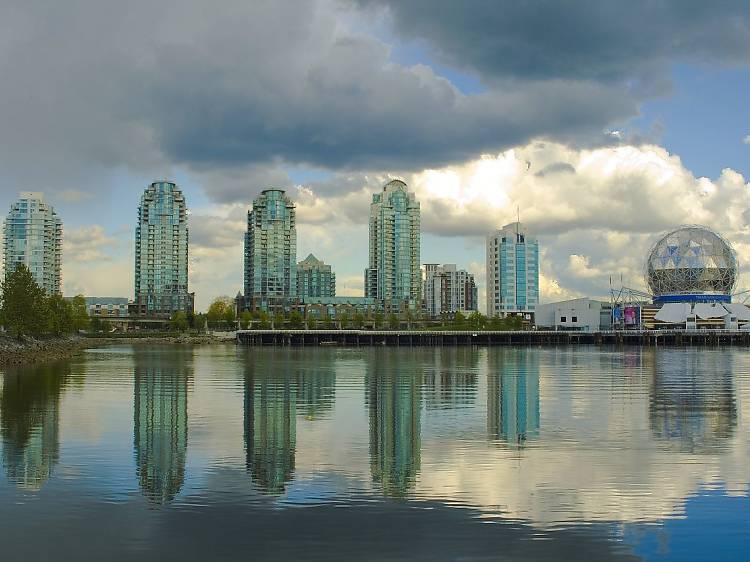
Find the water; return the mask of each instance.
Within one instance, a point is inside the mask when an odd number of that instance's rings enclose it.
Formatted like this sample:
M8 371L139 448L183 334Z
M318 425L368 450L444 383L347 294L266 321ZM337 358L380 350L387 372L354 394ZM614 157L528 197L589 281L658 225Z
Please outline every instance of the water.
M4 560L748 560L749 525L750 351L742 349L453 348L437 349L245 349L232 346L189 347L136 345L93 349L71 361L6 371L0 377L0 435L3 472L0 476L0 557Z

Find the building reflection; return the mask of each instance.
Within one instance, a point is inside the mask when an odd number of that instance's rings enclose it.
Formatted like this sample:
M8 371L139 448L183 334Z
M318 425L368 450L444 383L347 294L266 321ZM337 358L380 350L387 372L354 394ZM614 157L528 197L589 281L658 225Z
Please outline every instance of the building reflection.
M303 369L298 371L296 375L297 405L297 415L301 416L310 421L326 417L334 405L335 399L335 393L336 375L334 366L333 357L329 350L320 350L321 356L316 355L307 360Z
M297 382L293 372L295 363L284 351L273 354L259 352L260 357L248 358L244 386L245 413L244 418L244 436L246 452L246 466L256 486L265 493L276 495L284 493L287 484L293 477L295 467Z
M424 371L422 390L425 402L425 407L430 410L437 409L449 409L471 407L476 402L478 376L479 350L473 347L449 347L443 348L437 347L428 350L433 359L432 365L428 363Z
M366 397L369 414L369 437L371 471L373 480L381 489L384 495L391 497L404 497L413 485L420 467L421 427L421 375L426 351L395 352L388 349L374 351L368 360L366 378Z
M649 418L651 430L655 438L682 452L697 453L715 452L727 446L727 441L733 436L737 421L737 411L732 372L732 355L726 352L718 353L698 349L678 350L659 350L654 362L649 405Z
M173 500L184 484L188 433L188 415L187 404L188 382L193 376L193 353L191 349L169 348L159 348L147 350L136 349L134 356L134 450L137 474L142 492L151 501L158 504L166 504Z
M51 475L59 459L59 437L60 395L70 377L69 363L61 362L27 368L8 368L2 378L2 393L0 397L0 432L2 436L3 463L9 480L21 488L39 491Z
M500 441L512 447L522 448L527 440L538 436L540 425L540 398L538 352L522 348L516 349L497 349L489 348L488 354L487 397L487 429L489 438Z

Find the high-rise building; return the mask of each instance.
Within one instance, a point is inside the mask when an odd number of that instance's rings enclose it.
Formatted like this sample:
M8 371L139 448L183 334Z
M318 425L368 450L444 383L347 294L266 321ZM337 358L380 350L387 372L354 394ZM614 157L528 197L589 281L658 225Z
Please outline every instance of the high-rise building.
M133 312L140 316L168 316L179 310L189 314L193 311L194 295L188 292L188 254L189 234L186 201L181 191L175 183L164 181L151 183L143 193L138 210L138 223L135 234L135 305Z
M36 282L49 295L61 293L62 222L51 206L44 202L42 193L30 192L21 192L19 199L11 207L4 225L4 243L5 275L12 273L19 263L25 265L31 272Z
M369 228L369 266L365 271L365 296L375 298L384 305L385 309L397 311L402 308L415 308L421 299L422 283L420 264L420 206L413 193L409 192L405 183L399 180L393 180L385 185L382 192L373 195L370 211Z
M423 292L426 311L432 316L435 317L445 313L454 313L459 311L463 313L477 311L477 289L473 275L465 270L458 270L455 264L425 264L425 278Z
M316 258L313 254L309 254L308 257L301 261L297 265L297 296L301 298L310 297L334 297L336 292L336 281L335 274L332 270L331 266Z
M269 189L263 191L253 202L252 210L248 211L247 230L245 237L244 274L245 308L268 310L286 306L288 302L296 296L297 289L296 238L296 214L295 205L282 189Z
M521 313L533 314L539 301L539 246L536 237L530 236L524 226L516 221L488 235L486 246L487 316L504 316Z

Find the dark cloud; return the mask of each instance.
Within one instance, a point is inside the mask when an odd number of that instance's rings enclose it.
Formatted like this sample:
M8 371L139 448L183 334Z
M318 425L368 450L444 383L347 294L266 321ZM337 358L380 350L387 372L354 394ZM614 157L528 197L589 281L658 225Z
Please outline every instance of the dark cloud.
M600 0L593 2L589 0L538 0L534 1L500 0L493 2L478 0L356 0L359 5L387 6L399 35L428 40L442 61L462 69L474 70L484 79L525 79L548 80L554 78L580 80L629 81L636 79L652 80L663 63L671 61L691 61L747 64L750 60L747 38L750 33L750 4L744 0L721 0L714 2L699 0Z
M413 169L468 159L481 152L498 150L540 136L572 142L598 140L603 126L635 114L638 99L620 86L587 81L555 80L499 86L469 96L425 66L402 66L390 59L390 47L368 35L346 29L340 3L319 0L310 2L229 0L211 8L196 0L158 2L71 0L67 3L10 1L0 20L0 73L3 77L3 103L0 107L0 189L16 190L19 183L35 185L64 184L90 189L110 170L119 169L162 175L177 166L201 176L211 197L219 202L249 200L244 191L257 192L260 182L289 184L283 166L310 166L330 170Z
M564 162L556 162L546 166L542 169L536 172L534 176L540 177L544 177L547 175L563 173L575 173L575 168L571 164Z

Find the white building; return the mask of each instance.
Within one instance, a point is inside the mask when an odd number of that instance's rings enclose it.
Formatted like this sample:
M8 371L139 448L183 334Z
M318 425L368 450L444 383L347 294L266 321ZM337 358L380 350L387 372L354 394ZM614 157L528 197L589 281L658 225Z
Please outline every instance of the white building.
M4 243L5 275L12 273L19 263L25 265L30 271L36 282L49 295L61 293L62 222L52 207L44 202L42 193L32 192L21 192L19 200L12 205L4 224Z
M564 330L592 332L611 329L612 323L612 307L610 303L595 300L587 298L580 298L553 303L543 304L537 306L535 320L538 329Z
M459 311L463 313L469 313L477 310L477 289L473 275L465 270L458 270L456 264L425 264L425 276L423 292L426 311L432 316L436 317L443 313L453 313Z
M539 300L539 248L537 238L530 235L521 223L516 222L506 225L488 236L486 242L487 316L504 316L522 313L533 314L536 310Z

